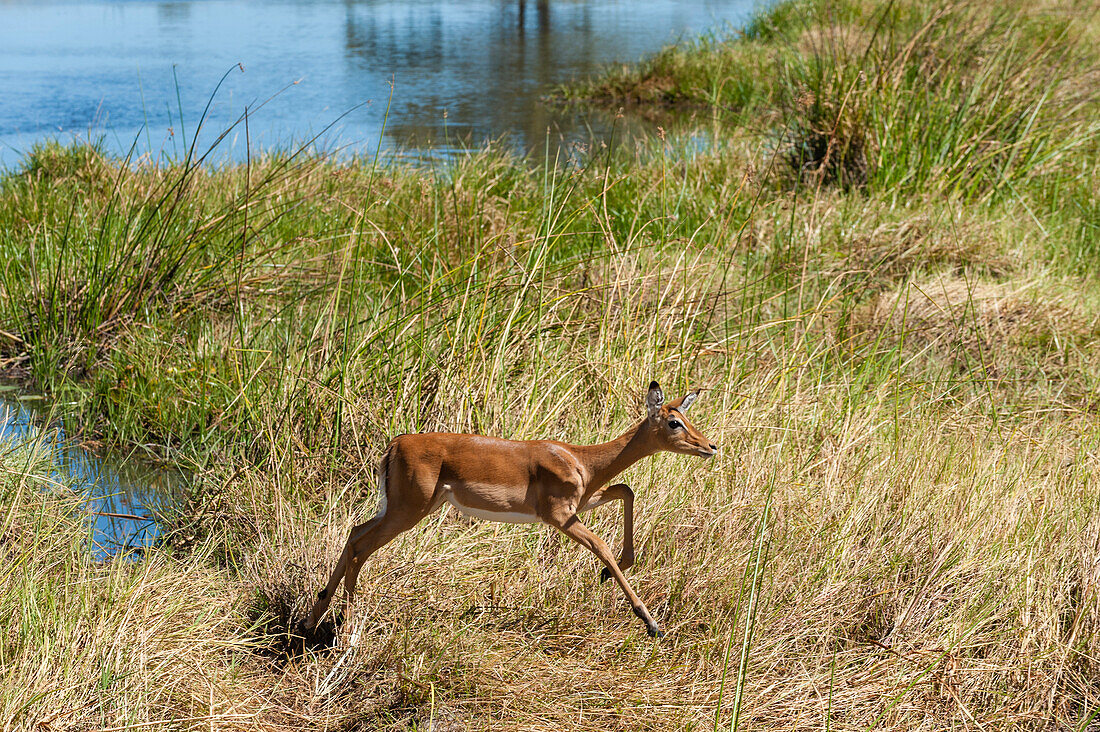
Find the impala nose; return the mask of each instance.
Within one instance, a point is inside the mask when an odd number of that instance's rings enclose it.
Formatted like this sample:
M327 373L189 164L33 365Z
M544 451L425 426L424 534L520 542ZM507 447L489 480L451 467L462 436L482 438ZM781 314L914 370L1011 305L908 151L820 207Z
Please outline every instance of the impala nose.
M709 445L710 449L714 452L717 452L718 448L718 446L712 443Z

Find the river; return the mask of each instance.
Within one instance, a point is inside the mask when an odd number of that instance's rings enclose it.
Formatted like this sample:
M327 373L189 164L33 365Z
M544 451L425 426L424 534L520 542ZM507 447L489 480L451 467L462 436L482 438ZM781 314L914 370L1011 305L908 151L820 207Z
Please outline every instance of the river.
M219 148L219 156L236 160L271 147L287 148L320 135L317 145L325 150L371 154L379 147L400 154L439 156L496 138L519 151L540 150L547 144L606 138L614 118L605 112L558 109L540 101L555 84L591 74L609 63L632 62L676 40L707 32L723 33L745 21L755 4L753 0L202 0L167 2L136 0L8 0L0 5L0 86L6 93L0 109L0 166L11 168L34 143L47 139L99 139L112 153L180 158L208 101L212 101L200 149L249 109L248 131L240 124Z
M93 557L103 559L120 552L140 556L141 550L159 540L163 533L157 521L158 510L169 509L186 482L183 473L141 457L118 452L102 453L87 449L67 434L58 417L58 410L51 410L44 399L36 395L28 394L14 384L0 384L0 455L8 469L18 468L32 449L51 466L46 477L56 482L58 489L74 491L83 498L81 508L89 515L89 535Z

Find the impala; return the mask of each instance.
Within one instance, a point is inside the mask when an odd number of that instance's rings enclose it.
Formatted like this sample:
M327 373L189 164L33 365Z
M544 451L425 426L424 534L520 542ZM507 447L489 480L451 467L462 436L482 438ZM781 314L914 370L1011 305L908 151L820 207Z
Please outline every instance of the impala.
M353 528L334 571L303 626L312 629L328 607L343 578L348 603L353 599L359 572L369 556L448 502L463 514L503 523L546 523L593 552L604 565L601 582L613 576L652 638L664 635L623 574L634 562L633 529L633 491L623 482L606 487L614 477L642 458L664 451L710 458L718 449L687 420L686 413L699 394L697 389L666 405L659 384L651 382L646 398L647 418L613 441L586 447L547 440L519 441L465 434L435 433L401 435L390 442L382 456L377 471L381 507L372 519ZM607 544L581 521L578 514L617 499L624 503L624 545L618 564Z

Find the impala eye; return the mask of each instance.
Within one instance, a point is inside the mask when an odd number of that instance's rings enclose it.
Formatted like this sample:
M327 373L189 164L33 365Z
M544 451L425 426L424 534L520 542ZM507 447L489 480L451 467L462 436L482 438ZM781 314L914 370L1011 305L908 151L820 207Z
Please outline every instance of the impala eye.
M670 420L668 423L669 428L674 430L683 428L683 424L677 420Z

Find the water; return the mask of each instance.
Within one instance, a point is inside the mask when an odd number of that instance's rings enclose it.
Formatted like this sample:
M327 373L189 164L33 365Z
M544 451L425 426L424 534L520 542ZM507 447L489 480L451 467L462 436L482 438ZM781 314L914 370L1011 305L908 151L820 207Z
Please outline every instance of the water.
M138 552L156 542L162 535L155 518L156 511L169 505L185 482L182 473L143 460L116 455L98 456L75 443L58 424L50 424L50 415L42 399L23 394L13 386L0 386L0 454L16 450L23 444L37 444L48 453L57 471L48 477L86 497L83 507L89 516L93 556L102 559L121 551Z
M0 111L0 167L13 167L34 142L49 138L102 138L109 149L120 154L136 143L138 153L180 155L219 79L230 70L212 105L207 131L223 131L249 107L248 131L240 124L218 150L220 155L241 161L247 151L302 142L336 123L319 141L324 148L369 153L377 148L443 156L464 145L504 137L521 152L542 149L549 129L554 147L561 142L605 138L614 122L608 113L553 109L539 100L553 85L590 74L610 62L630 62L678 39L742 24L757 0L199 0L171 2L136 0L8 0L0 5L0 86L5 92ZM202 148L214 140L211 133L199 139Z

